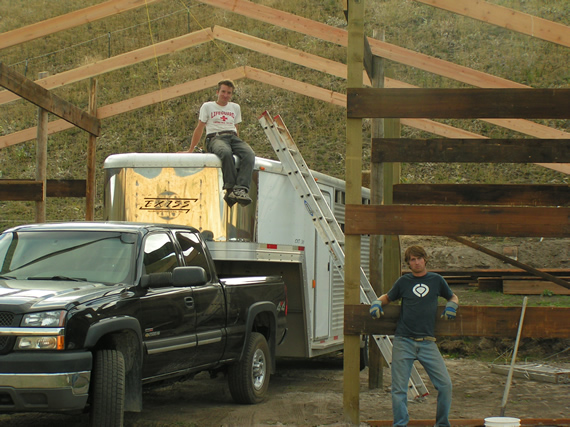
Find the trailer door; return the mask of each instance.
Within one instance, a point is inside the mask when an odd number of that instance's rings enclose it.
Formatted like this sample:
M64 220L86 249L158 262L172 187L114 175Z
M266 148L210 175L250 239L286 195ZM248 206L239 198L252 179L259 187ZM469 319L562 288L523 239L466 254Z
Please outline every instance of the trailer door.
M314 273L315 271L313 323L314 324L313 339L316 340L329 338L331 331L331 310L333 305L332 296L332 286L333 266L330 253L328 246L323 243L312 223L311 216L306 216L308 222L307 227L313 227L314 245L315 250L314 255ZM331 206L332 200L332 188L321 186L321 190L325 201Z

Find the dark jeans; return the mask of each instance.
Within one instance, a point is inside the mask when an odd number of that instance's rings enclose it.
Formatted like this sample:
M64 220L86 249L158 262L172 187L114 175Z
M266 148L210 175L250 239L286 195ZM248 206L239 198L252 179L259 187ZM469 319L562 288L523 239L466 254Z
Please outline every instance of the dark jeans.
M255 154L251 147L237 136L230 134L226 134L216 136L206 140L206 147L208 152L216 154L221 160L221 164L224 183L223 189L230 189L235 187L242 188L249 190L255 161ZM234 153L239 159L239 170L235 168Z

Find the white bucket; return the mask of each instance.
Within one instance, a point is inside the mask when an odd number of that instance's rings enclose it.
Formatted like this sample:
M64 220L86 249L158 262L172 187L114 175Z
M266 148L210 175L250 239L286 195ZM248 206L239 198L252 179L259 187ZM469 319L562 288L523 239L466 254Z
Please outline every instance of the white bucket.
M520 419L516 418L506 417L492 417L488 418L485 418L485 427L516 427L520 426Z

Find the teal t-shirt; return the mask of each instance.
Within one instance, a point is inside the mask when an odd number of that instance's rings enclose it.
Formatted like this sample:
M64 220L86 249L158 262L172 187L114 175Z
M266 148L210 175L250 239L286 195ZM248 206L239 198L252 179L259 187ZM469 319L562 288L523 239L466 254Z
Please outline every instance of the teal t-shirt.
M387 294L390 301L396 301L401 299L401 310L396 329L395 335L399 336L419 338L428 336L434 337L435 322L437 314L438 300L440 296L448 300L454 295L444 278L440 275L436 273L428 272L425 276L417 277L410 273L405 274L397 280L392 288Z

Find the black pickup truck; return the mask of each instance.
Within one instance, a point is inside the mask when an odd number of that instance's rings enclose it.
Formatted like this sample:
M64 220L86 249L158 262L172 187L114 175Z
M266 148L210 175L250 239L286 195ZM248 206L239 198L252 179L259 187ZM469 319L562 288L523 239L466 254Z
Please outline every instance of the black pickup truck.
M278 276L219 279L207 248L197 230L191 227L127 223L76 223L26 225L12 228L0 234L0 412L62 412L89 411L91 426L122 426L124 411L142 411L142 386L148 383L191 377L200 371L227 372L230 392L235 402L256 403L262 400L267 391L270 374L274 371L276 347L285 339L287 302L284 281Z

